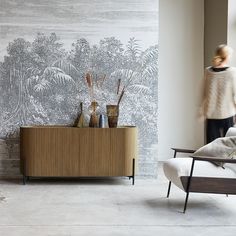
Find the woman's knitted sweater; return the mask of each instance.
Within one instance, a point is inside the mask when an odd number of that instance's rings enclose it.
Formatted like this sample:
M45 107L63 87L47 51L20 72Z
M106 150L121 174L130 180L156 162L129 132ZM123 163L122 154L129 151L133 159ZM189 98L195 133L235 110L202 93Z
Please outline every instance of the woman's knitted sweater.
M223 119L231 117L236 114L236 68L230 67L226 70L218 72L214 72L209 66L205 71L205 80L204 103L204 112L207 119Z

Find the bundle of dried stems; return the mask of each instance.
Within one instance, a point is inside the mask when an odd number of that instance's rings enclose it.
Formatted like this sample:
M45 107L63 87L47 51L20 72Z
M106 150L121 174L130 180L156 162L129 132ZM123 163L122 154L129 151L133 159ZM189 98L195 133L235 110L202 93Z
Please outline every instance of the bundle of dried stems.
M94 79L92 73L88 72L87 72L85 76L86 82L88 87L91 100L91 102L95 101L94 94L94 86L96 86L101 89L103 86L104 82L106 79L106 75L103 76L99 78L98 77L96 74ZM118 79L117 84L117 88L116 93L118 97L118 100L117 105L119 105L124 95L125 91L125 85L121 90L121 79Z

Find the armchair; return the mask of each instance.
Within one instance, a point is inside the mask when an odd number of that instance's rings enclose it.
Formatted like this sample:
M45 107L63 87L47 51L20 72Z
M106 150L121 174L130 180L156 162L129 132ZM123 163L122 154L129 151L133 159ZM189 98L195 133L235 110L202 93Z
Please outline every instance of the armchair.
M236 159L223 159L215 157L191 156L196 150L186 149L172 148L174 151L174 157L164 162L163 167L164 173L167 178L169 182L167 197L168 198L170 194L171 184L173 183L182 190L186 192L186 195L183 213L185 213L187 206L190 191L191 192L206 193L227 194L236 194ZM236 136L236 128L230 128L226 135L227 137L232 136ZM177 153L184 153L191 154L187 157L177 157ZM215 165L211 162L219 162L224 163L224 168Z

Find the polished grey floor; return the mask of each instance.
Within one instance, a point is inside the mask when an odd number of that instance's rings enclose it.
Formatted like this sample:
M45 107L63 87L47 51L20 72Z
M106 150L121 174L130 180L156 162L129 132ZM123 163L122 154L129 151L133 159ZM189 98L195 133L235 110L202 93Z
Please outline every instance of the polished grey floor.
M51 180L32 180L24 187L19 180L0 180L0 236L7 236L88 236L114 236L125 235L142 236L163 235L161 236L186 235L196 236L203 235L215 235L226 236L236 235L236 196L215 195L201 194L190 194L189 205L186 213L182 214L185 193L175 187L172 188L170 199L165 198L168 183L161 172L157 180L137 179L135 186L131 185L129 180L125 178L113 179L91 179L59 181Z

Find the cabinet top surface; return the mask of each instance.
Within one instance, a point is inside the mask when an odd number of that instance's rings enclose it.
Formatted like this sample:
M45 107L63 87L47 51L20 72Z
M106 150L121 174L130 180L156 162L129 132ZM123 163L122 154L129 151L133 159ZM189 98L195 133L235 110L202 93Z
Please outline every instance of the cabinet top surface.
M119 126L116 128L111 128L107 127L103 128L99 128L85 127L81 128L69 126L57 125L43 125L39 126L22 126L19 128L28 129L33 129L31 128L36 129L54 128L67 129L79 129L77 130L84 129L94 130L99 129L99 130L102 129L122 129L137 128L136 126L131 126L127 125L123 126Z

